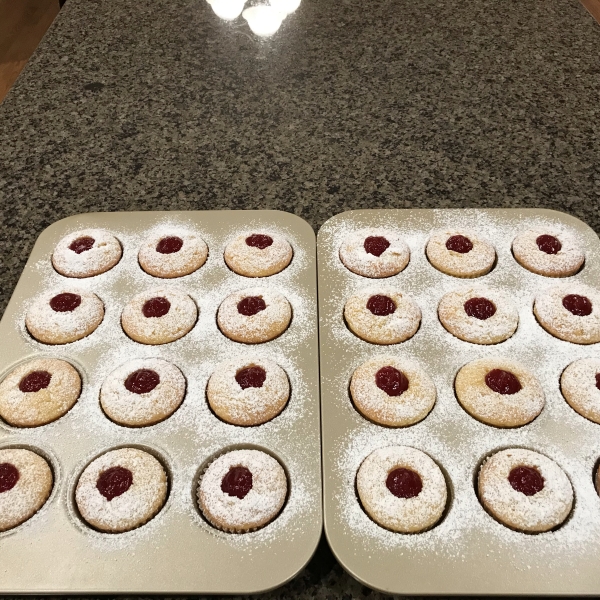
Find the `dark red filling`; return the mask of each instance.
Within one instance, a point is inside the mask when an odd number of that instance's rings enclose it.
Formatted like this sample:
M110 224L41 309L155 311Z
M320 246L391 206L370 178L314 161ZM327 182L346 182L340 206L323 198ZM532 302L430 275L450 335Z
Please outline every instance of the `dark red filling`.
M485 375L485 382L488 387L497 393L504 395L512 395L520 391L522 387L517 377L513 373L499 369L493 369Z
M485 320L493 316L496 311L496 307L492 302L485 298L471 298L464 303L464 309L467 315L481 320Z
M473 247L473 245L469 238L462 235L455 235L448 238L445 245L447 249L458 253L465 254L471 251Z
M52 376L48 371L33 371L20 380L19 387L20 391L25 392L37 392L48 387L50 383Z
M81 303L81 295L66 292L59 294L51 299L49 303L50 307L56 312L70 312L76 309Z
M273 238L267 235L261 234L252 234L251 236L247 237L245 241L248 246L255 247L261 250L265 249L273 244Z
M170 254L179 252L183 245L183 240L176 236L170 236L161 239L158 243L156 247L156 252L163 254Z
M600 391L600 373L597 373L595 377L596 382L596 386Z
M562 247L561 242L555 237L547 234L543 234L536 238L536 243L540 251L553 255L558 253Z
M262 387L266 379L266 372L261 366L249 366L238 371L235 376L236 381L242 389L246 389L250 387L257 388Z
M9 463L0 463L0 493L2 493L11 490L15 486L19 479L19 471L13 464Z
M385 366L377 371L375 377L376 385L388 395L391 396L399 396L409 389L409 381L403 373L395 368L390 366Z
M242 499L247 495L252 488L253 483L252 474L246 467L240 466L230 467L229 471L223 478L221 484L221 490L229 495Z
M237 305L237 309L240 314L247 316L253 316L262 311L266 309L266 304L262 297L254 296L256 297L246 297L241 300Z
M133 480L133 474L129 469L119 466L115 466L103 471L98 478L96 485L99 492L109 501L123 494L131 487Z
M125 379L124 384L125 388L129 391L136 394L142 394L151 392L160 382L160 377L155 371L147 369L141 369L133 372Z
M370 236L365 239L364 244L364 248L367 253L375 256L380 257L387 249L390 245L390 243L385 237L379 236Z
M91 249L95 243L95 239L89 236L85 236L75 240L69 245L69 249L76 253L76 254L80 254Z
M592 303L587 297L574 294L571 294L564 297L562 301L563 306L575 316L587 316L591 314L592 310Z
M402 467L395 469L389 473L386 482L386 486L393 495L399 498L412 498L418 496L422 489L422 481L420 475L414 471Z
M377 316L386 316L394 313L396 309L396 305L394 301L387 296L381 295L375 295L370 297L366 305L368 310L373 314Z
M526 466L519 466L512 469L508 475L508 479L513 489L522 493L527 496L533 496L544 488L544 480L540 473L534 468Z
M161 317L165 315L169 312L171 304L166 298L162 297L157 297L147 300L142 308L142 312L145 317L150 318L156 318Z

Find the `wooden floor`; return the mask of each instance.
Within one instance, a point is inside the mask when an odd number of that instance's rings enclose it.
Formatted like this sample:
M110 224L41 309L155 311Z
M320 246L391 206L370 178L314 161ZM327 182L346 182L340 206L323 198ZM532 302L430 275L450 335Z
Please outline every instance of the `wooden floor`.
M59 11L59 0L0 0L0 103L2 101L25 65ZM596 20L600 25L600 0L579 0Z
M0 0L0 103L25 65L59 11L59 0Z

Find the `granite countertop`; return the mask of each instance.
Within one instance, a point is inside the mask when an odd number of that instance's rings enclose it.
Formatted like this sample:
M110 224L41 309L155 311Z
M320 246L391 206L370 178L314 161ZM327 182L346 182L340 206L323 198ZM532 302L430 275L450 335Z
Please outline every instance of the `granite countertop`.
M342 210L369 207L545 207L568 211L600 231L600 28L576 0L445 0L379 0L305 0L271 40L255 38L241 18L230 24L218 19L204 0L69 0L0 110L0 256L2 272L0 307L3 311L37 235L50 223L68 215L90 211L245 208L271 208L292 211L317 227ZM323 542L314 560L297 579L269 596L335 597L369 595L369 591L343 573Z

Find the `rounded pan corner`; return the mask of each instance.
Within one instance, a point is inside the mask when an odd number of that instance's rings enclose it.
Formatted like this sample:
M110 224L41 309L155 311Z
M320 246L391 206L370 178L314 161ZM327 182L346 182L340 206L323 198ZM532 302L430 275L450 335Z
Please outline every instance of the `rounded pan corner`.
M286 215L282 218L289 219L294 222L293 225L297 227L301 227L305 229L311 233L313 239L316 239L315 232L313 228L310 223L303 218L293 213L281 210L275 209L268 209L264 210L260 210L259 212L264 213L271 213L279 215Z
M538 209L530 209L537 213L546 214L562 221L570 221L572 225L577 227L584 228L592 233L597 236L598 235L592 227L587 223L581 219L565 211L555 209L545 208Z

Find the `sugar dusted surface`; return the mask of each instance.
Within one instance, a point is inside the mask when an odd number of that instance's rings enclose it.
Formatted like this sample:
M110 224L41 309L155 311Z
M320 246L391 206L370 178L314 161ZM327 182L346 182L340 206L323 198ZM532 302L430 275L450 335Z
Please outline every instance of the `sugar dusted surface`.
M596 377L600 372L600 358L584 358L574 362L568 366L562 374L561 379L561 388L567 402L581 415L597 423L600 423L600 389L598 389L596 382Z
M345 566L375 587L392 586L391 572L384 569L391 559L408 578L403 581L416 593L426 589L468 591L474 578L473 564L486 573L486 579L477 583L481 591L531 589L584 567L591 569L600 533L600 502L591 478L599 455L597 447L598 426L572 411L559 392L559 378L565 367L577 359L594 355L596 346L579 346L552 337L539 326L532 312L535 295L551 283L547 278L526 271L515 261L511 251L512 240L522 227L564 226L559 215L510 214L471 210L391 211L349 213L327 223L319 233L320 309L322 357L322 392L324 435L325 511L330 540ZM353 408L347 395L351 373L367 359L390 351L359 340L345 326L342 315L345 298L364 285L364 279L350 273L339 263L336 248L351 231L366 227L397 227L410 247L412 260L404 271L388 281L410 294L422 309L421 329L399 349L402 355L418 360L430 372L438 391L437 402L425 421L397 431L365 421ZM498 347L469 344L449 334L440 323L436 311L440 298L461 283L437 270L427 261L424 250L431 231L439 229L474 230L494 244L498 255L497 266L478 281L490 287L507 290L519 313L519 327L513 336ZM526 447L544 454L561 465L574 485L576 502L569 520L558 530L534 536L510 530L496 522L482 507L474 491L474 478L481 461L496 450L508 447ZM409 445L428 453L442 468L453 486L448 512L436 527L422 534L405 536L384 530L367 517L356 498L353 479L361 463L372 450L391 445ZM460 367L472 360L500 353L528 366L540 380L547 402L540 416L528 425L515 429L498 429L482 424L465 413L454 396L453 381ZM598 238L590 231L572 228L572 235L586 254L585 268L572 279L589 284L600 278L600 256ZM426 574L433 570L446 576L444 587L432 585Z
M284 236L271 230L262 228L263 229L250 230L238 235L227 243L224 253L225 261L234 272L247 277L265 277L273 275L287 268L293 258L293 250L290 244ZM261 249L247 244L245 239L254 234L269 235L273 241L271 245Z

